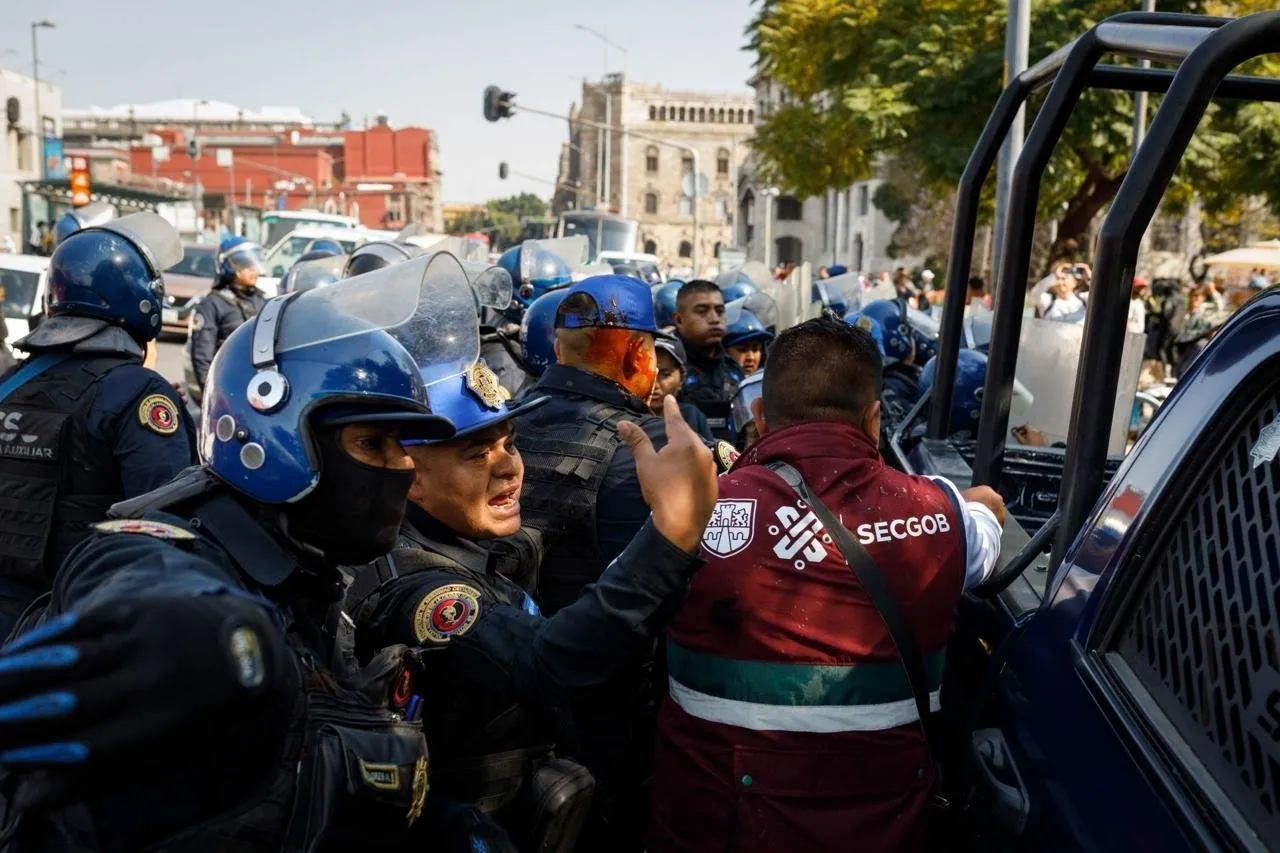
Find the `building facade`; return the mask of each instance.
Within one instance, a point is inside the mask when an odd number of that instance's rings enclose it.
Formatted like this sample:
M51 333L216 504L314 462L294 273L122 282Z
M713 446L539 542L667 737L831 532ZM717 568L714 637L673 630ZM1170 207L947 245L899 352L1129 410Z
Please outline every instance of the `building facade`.
M698 190L698 246L699 272L714 267L720 249L735 246L734 211L739 168L746 160L755 117L755 104L749 92L723 94L669 90L657 85L633 83L620 74L610 74L598 83L583 82L582 103L571 108L570 140L561 153L553 211L590 207L606 208L640 221L640 251L649 252L676 268L691 266L694 246L694 190ZM583 120L611 128L611 133L587 124ZM691 150L697 151L697 180Z
M217 101L189 99L64 111L67 148L86 154L101 168L118 168L119 152L127 152L128 169L136 179L175 183L188 188L208 217L225 221L230 207L243 206L265 209L313 209L353 216L368 228L400 229L413 221L434 232L442 229L438 144L434 132L419 127L392 128L386 116L379 114L371 125L354 129L345 113L338 122L319 123L294 108L265 107L256 111ZM219 157L219 149L230 150L230 161ZM191 143L196 143L198 157L191 157Z
M872 273L913 265L912 258L891 258L888 253L897 226L874 205L875 192L884 181L878 175L839 190L829 190L821 196L798 200L761 183L756 176L755 159L753 154L745 159L737 186L737 243L746 251L748 260L760 261L772 267L780 264L809 262L815 268L840 264L852 271ZM758 75L747 82L755 91L754 113L762 120L791 99L786 89L765 76Z
M35 80L31 77L9 69L0 69L0 101L5 107L4 131L0 139L0 217L0 234L12 240L16 250L20 251L32 240L35 222L48 220L53 213L45 206L29 209L25 218L29 223L24 226L24 194L21 184L42 179L42 162L46 156L46 139L55 144L50 151L55 161L47 173L65 177L60 145L56 144L62 133L61 88L42 80L39 85L40 117L43 133L37 132Z

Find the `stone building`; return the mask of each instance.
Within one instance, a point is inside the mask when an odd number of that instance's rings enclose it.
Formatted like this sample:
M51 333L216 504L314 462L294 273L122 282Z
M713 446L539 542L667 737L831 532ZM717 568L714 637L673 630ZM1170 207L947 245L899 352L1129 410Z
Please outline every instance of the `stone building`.
M34 234L34 222L52 219L53 213L47 205L31 206L24 198L21 183L40 180L42 176L42 163L48 155L54 161L45 167L51 177L65 177L61 153L61 88L44 80L39 82L40 120L43 132L37 132L36 83L32 77L9 69L0 69L0 99L5 111L4 131L0 136L0 209L5 217L0 223L0 236L9 236L19 252Z
M738 170L746 159L755 119L755 104L749 92L725 94L668 90L661 86L629 82L622 74L608 74L600 83L583 82L582 103L571 108L570 139L562 153L553 210L557 213L570 208L603 207L640 221L640 251L654 254L676 268L691 266L694 246L693 201L686 175L693 175L693 158L687 148L697 150L698 170L705 181L698 203L700 272L714 267L720 248L735 246L734 215ZM581 119L612 127L612 133L579 123ZM609 151L607 170L602 152Z
M753 155L746 159L737 186L737 245L746 251L748 260L760 261L769 265L810 262L816 268L840 263L852 271L878 272L902 265L912 266L913 258L889 258L887 251L897 227L872 202L883 179L877 175L844 188L802 200L781 193L757 180ZM747 82L756 92L755 114L762 120L778 107L789 103L790 95L784 88L764 75L757 75Z

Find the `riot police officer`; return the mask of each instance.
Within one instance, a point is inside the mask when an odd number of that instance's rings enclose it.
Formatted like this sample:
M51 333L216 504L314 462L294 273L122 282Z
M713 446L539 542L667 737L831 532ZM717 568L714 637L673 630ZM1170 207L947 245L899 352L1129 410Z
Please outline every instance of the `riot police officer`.
M588 278L568 288L554 315L556 361L525 394L551 397L547 404L517 418L517 443L525 463L525 485L521 501L526 524L543 532L546 550L537 584L538 601L549 616L574 603L585 586L595 581L645 523L649 513L637 475L635 458L628 444L619 440L619 423L632 420L659 446L665 443L664 422L648 412L647 401L656 378L655 337L663 334L656 327L650 289L631 277L608 275ZM584 761L601 784L599 821L592 824L591 849L626 850L638 843L646 816L646 796L641 783L647 776L652 727L651 685L647 668L635 666L572 704L578 739L574 755ZM732 446L717 443L717 462L725 468L732 462Z
M721 439L730 438L727 423L729 405L744 374L740 366L727 352L723 343L727 330L725 315L725 299L718 286L709 281L695 279L682 285L677 294L677 310L673 318L677 333L685 348L688 358L686 383L680 395L682 401L692 403L705 414L714 435Z
M429 409L418 362L398 340L411 341L424 353L448 350L448 325L473 303L454 300L440 283L463 277L455 259L442 254L404 265L411 279L369 276L273 301L227 340L212 368L202 426L201 464L159 489L118 507L60 569L45 621L0 651L0 704L8 713L0 738L6 836L16 850L110 849L375 849L510 850L503 834L471 809L426 803L429 762L419 724L407 719L403 682L413 668L404 646L388 648L359 673L343 668L332 641L340 591L338 565L368 562L394 546L414 472L400 440L449 438L454 427ZM448 686L409 683L409 692L447 692Z
M242 237L229 237L220 244L217 256L218 271L213 288L196 306L189 318L189 338L186 346L184 369L188 396L193 406L198 407L203 397L203 389L214 355L233 332L259 312L265 303L265 294L255 286L265 267L262 247Z
M422 648L426 683L456 685L455 692L423 694L421 712L433 759L432 792L479 805L496 816L522 849L569 851L573 848L591 797L592 779L584 768L551 752L559 734L553 710L582 688L600 684L625 664L648 656L669 604L680 595L697 563L681 548L696 547L696 530L684 514L672 515L667 493L678 479L700 474L709 488L713 482L711 455L673 411L667 425L673 438L658 458L636 449L637 462L656 514L586 595L544 620L530 595L498 570L502 557L491 541L520 531L520 496L524 470L510 419L547 403L547 397L529 397L511 408L502 400L496 377L481 360L426 387L434 409L448 416L459 432L447 441L406 441L416 471L397 552L359 570L347 594L347 609L356 622L356 651L363 662L388 645L402 643ZM619 427L631 445L644 444L643 432L631 423ZM536 564L541 554L534 547L527 557Z
M57 246L49 267L49 317L14 346L30 354L25 364L11 368L0 381L0 481L4 494L0 509L0 632L7 634L22 610L49 587L58 565L114 502L150 491L195 461L194 427L167 381L143 366L144 348L159 333L164 293L160 270L182 257L177 233L158 216L146 212L71 233Z

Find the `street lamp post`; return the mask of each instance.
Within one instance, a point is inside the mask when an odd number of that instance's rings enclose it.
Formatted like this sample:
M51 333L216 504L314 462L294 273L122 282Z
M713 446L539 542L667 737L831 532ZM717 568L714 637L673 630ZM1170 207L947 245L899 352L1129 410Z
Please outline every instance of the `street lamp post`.
M603 197L606 209L610 206L611 198L612 148L612 94L607 87L608 61L608 48L613 47L624 55L624 69L627 50L609 39L605 34L584 25L576 24L575 28L585 32L599 39L602 45L602 73L601 84L605 93L605 115L602 159L603 165L602 191L599 195ZM625 216L626 177L624 157L624 170L622 174L623 192L622 212Z
M45 164L43 123L40 104L40 89L37 30L43 28L51 29L57 27L52 21L46 20L31 23L33 76L36 148L36 156L40 164L39 172L42 180L47 177L47 164Z
M779 193L779 189L772 187L761 189L761 195L764 200L764 223L763 227L764 237L764 266L772 273L772 220L773 216L772 207L772 201Z

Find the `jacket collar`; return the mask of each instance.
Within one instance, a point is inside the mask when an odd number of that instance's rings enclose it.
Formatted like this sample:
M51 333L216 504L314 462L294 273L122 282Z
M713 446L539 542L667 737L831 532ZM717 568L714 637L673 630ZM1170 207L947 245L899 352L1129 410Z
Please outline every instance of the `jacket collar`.
M559 364L550 365L536 384L538 391L550 391L581 396L632 410L637 413L648 414L647 404L613 381L580 368Z
M806 421L769 432L748 449L734 464L733 469L754 465L765 465L778 460L794 462L817 458L880 462L880 455L877 447L863 431L848 423L827 421Z
M438 554L465 568L481 574L487 573L489 558L488 549L476 541L463 537L410 501L407 505L405 520L402 525L402 533L421 548Z
M692 344L677 333L677 337L684 347L689 364L704 369L710 370L723 360L732 358L723 344L719 343L709 349Z

